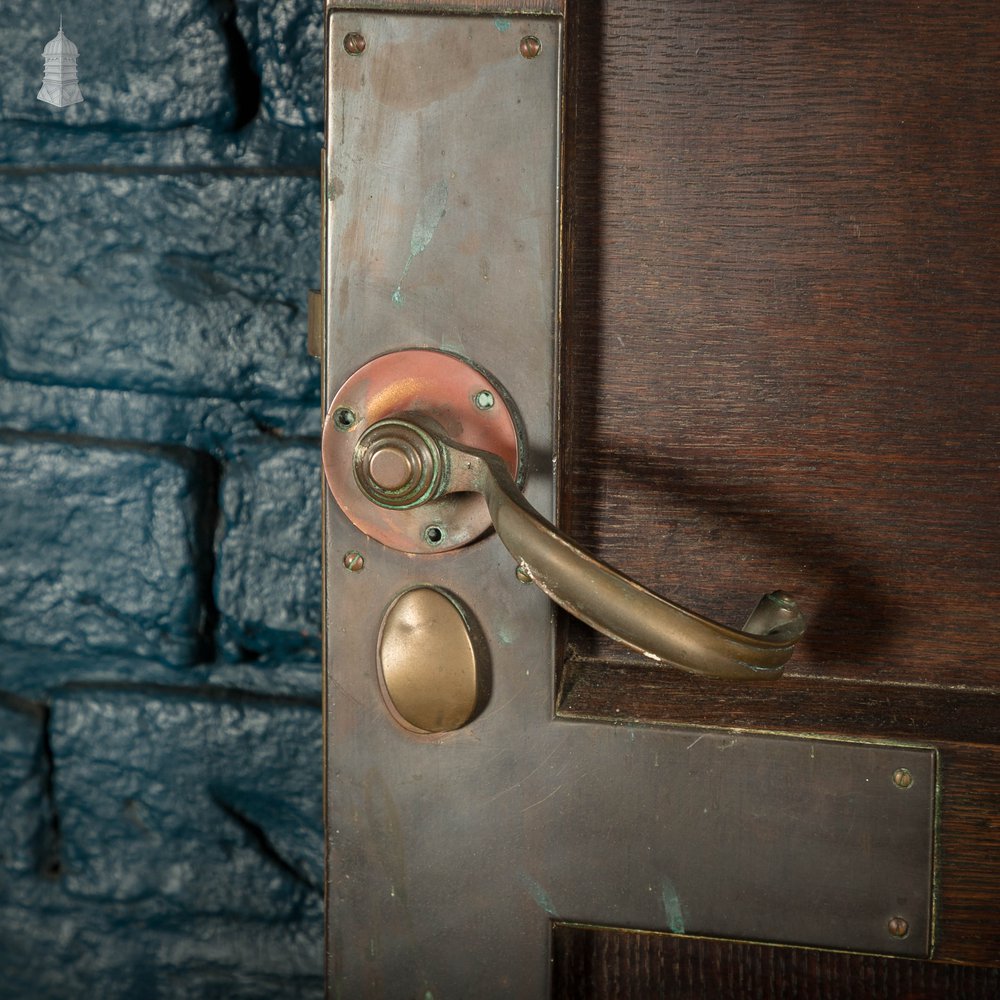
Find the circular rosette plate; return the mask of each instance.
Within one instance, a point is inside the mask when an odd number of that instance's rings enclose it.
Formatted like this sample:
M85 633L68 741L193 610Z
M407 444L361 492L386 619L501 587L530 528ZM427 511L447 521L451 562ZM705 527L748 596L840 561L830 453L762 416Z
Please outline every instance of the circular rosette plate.
M455 493L406 509L388 509L366 497L355 477L355 451L365 431L378 421L406 415L428 419L438 425L448 437L461 444L498 455L504 460L513 478L520 481L522 470L523 438L512 402L497 381L476 367L455 356L431 349L409 349L374 358L350 376L334 397L324 422L322 446L324 470L328 486L341 509L359 530L390 547L406 552L427 553L446 551L470 544L492 525L484 497L473 493ZM400 478L407 465L405 455L384 452L375 458L383 464L379 477L391 486L395 465L401 466Z

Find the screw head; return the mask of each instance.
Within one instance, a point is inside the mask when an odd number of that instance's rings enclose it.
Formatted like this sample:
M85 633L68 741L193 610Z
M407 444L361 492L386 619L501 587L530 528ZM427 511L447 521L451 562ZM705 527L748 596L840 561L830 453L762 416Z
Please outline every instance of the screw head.
M540 53L541 47L541 43L537 37L528 35L522 38L519 45L520 54L527 59L533 59Z
M477 408L481 410L489 410L495 405L495 399L491 391L484 389L476 393L473 398L474 403Z
M333 414L333 421L335 428L339 431L348 431L354 426L357 420L357 416L355 412L348 407L338 407Z
M903 918L898 916L890 919L887 926L889 933L893 936L901 939L907 937L909 930L909 926L907 921Z
M440 545L445 541L446 533L443 527L437 524L433 524L426 526L423 532L424 541L429 545L434 546Z
M360 55L365 51L366 45L366 41L363 35L358 32L351 32L344 36L343 44L345 51L351 55Z
M518 580L522 583L529 584L533 582L533 578L529 567L524 563L519 563L515 571L515 574Z
M896 786L901 789L907 789L911 787L914 779L911 772L905 768L898 768L893 774L893 781Z
M361 553L355 550L351 550L344 555L343 560L343 564L345 568L352 572L358 572L364 569L364 558Z

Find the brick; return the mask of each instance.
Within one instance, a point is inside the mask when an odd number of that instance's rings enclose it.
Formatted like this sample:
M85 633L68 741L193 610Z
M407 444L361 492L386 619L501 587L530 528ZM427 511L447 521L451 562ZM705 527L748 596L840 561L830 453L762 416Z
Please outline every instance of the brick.
M55 697L52 710L51 737L65 889L76 898L112 903L155 901L154 910L164 916L207 917L234 920L304 921L303 930L313 934L322 911L322 722L319 708L292 699L192 697L190 692L76 691Z
M146 1000L151 997L178 1000L323 1000L321 919L310 914L311 921L226 920L193 916L187 919L148 915L152 908L140 905L89 904L72 898L56 885L35 885L35 891L0 899L0 976L3 1000L65 1000L71 996L108 1000Z
M226 654L237 659L248 655L286 658L306 650L319 655L320 644L321 544L321 481L319 441L302 443L246 443L224 469L221 496L221 523L217 555L216 602L219 610L221 647Z
M319 410L315 403L289 403L273 400L236 401L127 391L41 385L0 377L0 427L17 430L180 445L192 449L221 455L234 438L247 438L259 433L277 437L299 437L316 433L320 425Z
M109 652L146 656L170 663L191 663L200 653L206 586L203 579L204 510L211 502L211 471L195 454L178 449L116 447L3 433L0 438L0 636L5 643L70 651Z
M0 189L0 240L7 244L0 276L0 372L8 378L48 384L235 400L319 401L319 373L306 351L306 292L317 284L319 265L319 181L309 177L187 175L150 177L78 173L63 176L11 176Z
M5 691L26 699L43 701L66 685L93 684L140 684L190 689L194 692L201 688L240 690L255 694L299 697L319 704L322 687L321 665L315 654L307 651L292 659L228 662L224 660L194 665L172 665L156 660L127 655L86 652L62 652L37 647L17 648L0 644L0 699Z
M145 166L219 165L317 167L322 138L323 9L306 0L224 3L189 0L174 4L140 5L125 9L109 0L98 0L65 23L68 36L80 47L79 71L85 102L59 110L36 100L43 68L41 49L57 30L51 9L15 0L0 7L0 38L4 39L0 84L0 163L45 167L55 164ZM248 69L260 75L259 103L252 121L242 124L254 112L255 88L244 78Z
M58 8L14 0L0 6L0 35L4 40L4 58L0 63L0 91L3 95L0 121L32 121L76 129L95 126L168 130L189 123L228 123L236 112L229 70L229 54L218 15L211 4L190 0L167 3L123 5L115 0L93 0L65 13L64 32L79 48L78 73L85 102L58 109L36 99L43 73L42 48L59 30Z
M58 651L35 646L21 648L0 644L0 699L4 692L22 699L44 702L62 686L83 682L139 682L167 685L195 685L208 682L207 668L187 666L172 666L161 661L89 651Z

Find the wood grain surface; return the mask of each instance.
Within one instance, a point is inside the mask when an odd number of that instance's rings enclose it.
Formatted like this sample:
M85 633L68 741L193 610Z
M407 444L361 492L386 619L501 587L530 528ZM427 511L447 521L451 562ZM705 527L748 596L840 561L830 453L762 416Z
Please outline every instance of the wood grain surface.
M941 753L938 960L1000 964L1000 661L997 657L1000 274L1000 8L985 0L940 5L779 2L736 5L608 0L571 6L566 145L566 273L561 434L561 525L594 552L662 595L731 625L740 625L760 594L781 587L798 597L810 624L783 680L769 686L723 684L661 669L576 623L566 622L559 712L566 715L906 740L938 746ZM888 960L594 931L558 932L559 996L977 997L997 995L995 974Z
M995 689L1000 680L995 619L998 557L998 335L1000 331L1000 145L997 138L1000 15L992 1L941 5L781 2L738 6L632 0L574 8L567 202L569 233L564 379L564 526L607 560L672 599L739 626L760 594L780 586L799 597L810 627L789 671L799 676ZM638 658L578 627L569 643L575 654L636 663Z
M1000 990L1000 969L943 965L890 958L762 946L739 942L684 938L661 934L621 933L563 925L556 927L554 936L553 995L558 1000L703 1000L915 1000L994 1000Z

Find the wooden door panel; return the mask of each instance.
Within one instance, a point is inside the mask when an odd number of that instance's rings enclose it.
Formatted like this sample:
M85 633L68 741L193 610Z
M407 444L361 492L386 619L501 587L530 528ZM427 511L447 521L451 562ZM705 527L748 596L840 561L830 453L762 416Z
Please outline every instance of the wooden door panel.
M772 947L739 942L610 931L562 925L555 928L553 997L559 1000L635 1000L652 997L672 1000L836 1000L993 1000L1000 988L1000 969L965 967L873 956Z
M1000 662L996 659L998 408L1000 229L997 112L1000 18L991 2L941 6L772 3L740 6L610 0L571 8L569 145L567 158L568 258L563 368L563 524L608 561L679 602L738 625L755 595L781 585L796 594L810 627L779 684L738 686L664 671L576 623L567 622L559 710L566 715L931 741L941 748L937 958L996 964L1000 955L1000 791L991 778L1000 740ZM674 996L665 978L645 979L652 953L691 965L694 945L602 932L559 932L557 952L568 964L563 995ZM903 963L880 980L930 996L970 996L990 981ZM808 970L826 961L824 982L852 974L833 959L781 951L782 976L800 975L801 995L812 996ZM758 968L759 953L707 943L715 970ZM608 993L582 990L591 975L607 985Z
M759 594L782 586L799 599L810 625L782 680L766 685L712 681L654 665L573 621L562 621L555 713L593 720L907 742L939 751L935 961L929 963L553 924L555 996L968 996L993 995L997 972L947 964L1000 965L1000 665L996 657L998 335L1000 230L997 124L1000 17L991 1L967 0L945 6L821 4L799 0L733 6L680 0L584 0L569 7L565 118L558 506L560 526L594 552L671 599L738 626ZM360 663L368 648L337 615L337 593L329 589L329 685L349 746L331 744L328 761L330 828L358 821L337 771L344 759L421 772L421 751L385 728L376 697L352 707L334 657ZM358 871L375 871L418 837L384 788L364 827ZM406 901L392 904L406 920L373 930L366 962L373 995L406 995L409 984L379 980L375 953L414 929ZM379 910L363 885L346 883L351 857L331 868L329 889L369 916ZM469 804L458 787L428 804L424 820L442 835ZM424 567L397 558L364 571L390 586L423 579ZM531 753L534 726L552 723L548 703L525 699L532 714L511 753ZM487 15L500 33L510 29L505 4L469 1L446 8ZM529 835L537 859L575 856L544 832ZM524 671L540 698L548 695L547 648ZM364 916L357 927L330 926L331 947L370 934ZM526 794L541 767L532 765L500 794ZM524 803L531 816L557 792L546 786ZM458 745L492 733L485 724L456 734ZM378 7L444 9L437 2L387 2ZM455 899L449 926L461 927L463 900ZM359 344L360 355L408 345ZM495 337L489 348L501 357L511 349ZM479 795L485 786L481 769L469 783ZM634 848L625 820L619 847ZM527 605L523 594L503 598L516 609ZM544 890L533 901L551 916ZM368 0L335 5L373 9Z
M990 2L917 9L905 3L865 6L795 2L727 6L627 1L575 7L573 139L568 158L570 241L565 367L567 444L566 524L612 563L704 612L738 624L752 596L780 584L797 594L810 618L810 631L789 668L794 676L995 688L1000 677L989 620L996 593L997 517L998 154L995 123L1000 22ZM574 628L570 651L599 661L634 659L584 629Z
M681 602L738 625L753 595L782 585L797 595L811 621L779 685L734 686L662 671L574 622L567 626L560 712L570 715L942 741L937 955L944 960L997 963L1000 947L997 931L1000 791L993 779L999 734L997 445L1000 234L997 108L1000 18L990 2L940 6L777 3L731 6L612 2L575 8L568 173L569 257L564 362L564 440L570 457L562 505L565 526L610 562ZM566 996L699 995L647 974L650 961L714 964L713 995L723 995L719 969L760 968L751 946L695 944L606 933L559 932L566 969ZM880 972L878 997L902 995L904 978L921 995L974 996L973 980L943 978L934 966ZM781 951L768 958L816 986L806 970L843 960ZM634 983L587 994L581 983Z

